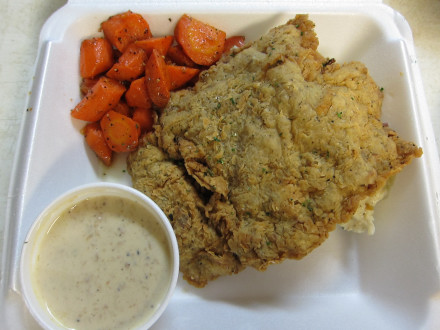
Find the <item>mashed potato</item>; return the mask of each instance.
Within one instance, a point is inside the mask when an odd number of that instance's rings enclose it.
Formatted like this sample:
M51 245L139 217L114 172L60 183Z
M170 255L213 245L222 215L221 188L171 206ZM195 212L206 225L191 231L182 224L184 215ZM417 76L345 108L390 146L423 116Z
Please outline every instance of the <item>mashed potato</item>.
M357 210L351 219L347 222L340 225L344 230L351 231L357 233L368 233L369 235L373 235L375 231L374 218L374 209L377 203L384 199L387 195L389 190L391 178L384 187L376 192L376 194L368 197L361 201Z

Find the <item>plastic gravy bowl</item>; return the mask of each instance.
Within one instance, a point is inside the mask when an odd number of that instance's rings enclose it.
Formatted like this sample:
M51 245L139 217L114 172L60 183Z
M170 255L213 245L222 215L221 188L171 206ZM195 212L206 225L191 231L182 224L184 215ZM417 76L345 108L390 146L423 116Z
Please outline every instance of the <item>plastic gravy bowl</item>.
M151 199L131 187L109 183L97 183L79 187L69 191L52 202L37 218L29 232L22 250L20 269L20 278L24 300L31 314L42 327L49 329L84 328L122 328L145 329L153 325L164 311L175 289L179 271L179 257L177 241L172 228L166 216Z

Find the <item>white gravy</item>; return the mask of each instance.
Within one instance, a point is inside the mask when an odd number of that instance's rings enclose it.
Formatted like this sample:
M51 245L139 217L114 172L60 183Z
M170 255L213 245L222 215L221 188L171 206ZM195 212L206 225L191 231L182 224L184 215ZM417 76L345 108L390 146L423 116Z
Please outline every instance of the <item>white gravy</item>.
M79 203L61 215L47 233L40 247L33 272L34 285L38 290L39 298L55 318L65 327L77 329L125 329L133 327L146 320L158 307L158 303L165 294L169 283L171 266L170 253L165 237L156 221L151 221L150 215L134 202L126 199L112 196L91 198Z

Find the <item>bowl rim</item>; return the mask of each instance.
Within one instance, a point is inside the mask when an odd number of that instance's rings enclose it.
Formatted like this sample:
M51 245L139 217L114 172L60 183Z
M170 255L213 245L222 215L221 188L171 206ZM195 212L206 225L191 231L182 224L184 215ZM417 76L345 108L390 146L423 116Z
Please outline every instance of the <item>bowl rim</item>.
M46 228L55 222L57 218L56 214L62 212L67 207L88 197L100 196L105 194L116 196L120 193L122 197L128 198L129 196L134 197L134 200L139 201L141 206L156 215L156 220L160 225L166 237L170 251L171 263L171 274L166 294L160 302L158 307L151 316L143 321L134 329L146 329L152 326L164 312L174 292L177 282L179 274L179 250L176 236L170 222L165 214L155 202L150 197L135 189L127 185L109 182L98 182L85 184L75 187L64 192L49 203L39 214L35 219L27 233L21 250L19 268L19 276L20 290L27 309L40 326L49 329L68 329L57 321L42 305L35 293L31 278L32 261L34 257L35 249L41 241L43 236L39 227ZM50 212L58 208L61 209L55 212Z

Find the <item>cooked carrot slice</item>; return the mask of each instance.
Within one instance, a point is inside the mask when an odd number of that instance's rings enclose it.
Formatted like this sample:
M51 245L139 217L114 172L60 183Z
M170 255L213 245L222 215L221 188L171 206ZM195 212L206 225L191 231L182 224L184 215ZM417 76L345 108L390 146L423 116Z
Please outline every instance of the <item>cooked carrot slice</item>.
M188 57L185 53L180 45L172 45L168 50L167 55L166 53L167 58L168 58L177 65L189 67L195 67L198 65Z
M113 65L107 73L106 75L111 78L121 81L129 81L133 80L137 78L143 74L145 69L145 63L148 57L145 51L134 44L130 44L126 49L123 54L119 57L118 62Z
M153 112L152 108L135 108L133 112L133 114L132 119L137 122L140 126L141 130L142 133L151 131L153 129L153 125L154 121Z
M89 146L95 153L98 157L106 166L110 166L112 161L112 156L113 152L112 151L107 144L101 128L99 122L93 122L95 123L90 123L85 126L84 130L84 134L86 142Z
M107 144L111 150L118 152L125 152L134 150L138 146L139 128L139 124L128 117L112 110L110 110L104 115L100 121L100 125Z
M110 43L120 51L123 52L128 45L137 40L146 39L152 37L148 22L139 14L129 11L112 16L100 25L105 36L110 42Z
M164 37L153 37L148 39L140 40L135 42L136 46L140 47L140 48L144 49L148 56L150 56L152 52L153 49L157 49L161 55L166 55L168 50L170 47L173 41L174 37L172 36L166 36Z
M146 83L146 77L142 77L138 79L131 82L130 86L125 95L125 98L129 106L134 107L149 108L153 105L151 99L148 94Z
M156 49L154 49L146 65L145 75L146 79L147 90L150 97L153 103L159 107L165 107L170 97L168 72L164 58L160 54Z
M207 24L184 14L178 21L174 32L176 40L182 47L184 51L196 64L203 65L212 65L221 57L223 50L226 37L226 33Z
M119 101L118 103L112 110L124 115L128 117L131 117L131 110L128 104L123 101Z
M106 77L101 77L96 83L82 99L71 112L72 117L78 119L92 122L100 120L104 114L116 105L125 91L125 87L117 81Z
M82 41L80 48L80 73L81 77L86 78L92 78L106 71L113 65L114 59L113 54L113 50L112 46L108 40L104 38L90 38Z
M99 79L100 78L83 78L80 84L80 90L83 95L86 95L89 91L96 83Z
M239 48L243 46L245 42L245 37L243 36L231 36L225 40L225 43L223 53L226 53L230 51L233 47L237 47Z
M183 86L187 83L199 73L200 71L199 69L182 66L168 65L167 66L169 81L169 88L170 90L174 90L179 88Z

